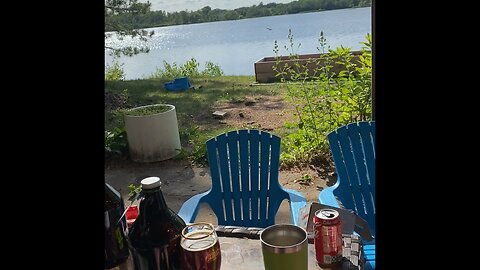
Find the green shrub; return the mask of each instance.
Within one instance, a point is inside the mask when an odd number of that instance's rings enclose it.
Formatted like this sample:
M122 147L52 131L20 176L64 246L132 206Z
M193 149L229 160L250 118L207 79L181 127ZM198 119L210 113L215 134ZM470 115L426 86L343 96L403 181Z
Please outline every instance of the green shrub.
M191 58L191 59L182 65L180 69L182 77L183 76L194 77L198 77L200 74L198 70L199 64L194 58Z
M126 135L126 131L122 128L117 127L112 130L105 130L104 135L104 139L105 155L107 158L117 156L123 156L127 154L128 148L128 143Z
M107 66L105 72L105 80L108 81L123 81L125 78L125 73L122 66L124 65L122 63L122 65L117 62L119 61L115 61L111 66Z
M224 73L221 68L217 65L211 62L207 61L205 65L205 69L202 71L201 75L204 76L212 77L219 76L223 76L224 74Z
M224 74L220 67L217 65L207 61L205 64L205 69L200 72L199 69L199 64L196 59L192 58L179 67L175 62L171 64L163 60L163 68L158 68L148 79L154 79L171 80L175 78L186 76L191 78L205 76L221 76Z
M281 64L278 52L278 45L275 40L274 51L277 59L274 68L276 74L287 87L287 98L294 106L298 122L286 124L286 128L293 131L282 140L282 147L284 151L281 156L283 165L289 166L295 164L321 162L329 159L329 148L327 142L326 135L336 128L352 122L370 120L371 112L371 37L368 33L366 37L367 41L361 43L365 46L361 51L360 61L353 61L353 55L350 48L339 47L334 50L327 48L326 40L321 31L318 49L321 53L319 58L310 60L311 62L316 61L315 69L311 72L299 62L299 57L294 50L295 46L291 30L289 30L289 46L284 46L293 62L290 66ZM339 72L334 72L334 65L339 65L344 68Z

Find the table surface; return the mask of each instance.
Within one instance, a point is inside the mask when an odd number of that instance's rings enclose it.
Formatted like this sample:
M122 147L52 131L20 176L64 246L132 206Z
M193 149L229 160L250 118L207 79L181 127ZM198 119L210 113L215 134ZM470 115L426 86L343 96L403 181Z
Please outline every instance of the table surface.
M255 239L228 237L219 237L220 243L222 260L221 261L221 269L249 270L254 269L264 269L262 252L261 249L261 240ZM339 265L338 267L330 268L322 268L316 263L314 245L312 244L308 244L308 270L319 269L333 269L337 270L346 269Z
M259 232L252 229L250 237L239 237L239 234L235 234L224 233L217 231L219 234L219 240L221 251L221 269L225 270L229 269L234 270L248 270L254 269L256 270L264 270L262 251L261 246L261 242L258 238ZM315 270L327 269L338 270L342 270L359 269L347 261L337 267L329 268L321 268L316 262L314 244L310 243L308 245L308 270ZM111 270L134 270L132 260L132 256L129 256L128 262L120 267L116 267ZM350 236L348 236L349 241L345 241L346 234L344 236L344 242L351 242ZM345 255L345 244L344 246L344 257ZM232 237L232 235L237 235L237 237ZM358 261L354 263L358 265Z

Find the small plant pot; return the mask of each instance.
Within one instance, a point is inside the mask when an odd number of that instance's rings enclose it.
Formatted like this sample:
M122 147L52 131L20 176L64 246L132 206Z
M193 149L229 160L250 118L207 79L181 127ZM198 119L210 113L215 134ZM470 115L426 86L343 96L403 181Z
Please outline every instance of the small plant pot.
M180 140L175 106L167 104L157 104L138 107L128 110L124 117L130 156L131 159L136 162L151 162L160 161L172 158L179 154L181 150Z

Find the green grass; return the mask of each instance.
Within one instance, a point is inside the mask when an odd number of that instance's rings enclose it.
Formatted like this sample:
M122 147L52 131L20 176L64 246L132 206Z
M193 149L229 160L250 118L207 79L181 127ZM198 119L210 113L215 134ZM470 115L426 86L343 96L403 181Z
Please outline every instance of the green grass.
M105 81L105 89L113 92L120 93L127 88L128 96L127 104L130 108L140 106L162 103L175 105L180 128L191 126L190 115L195 115L208 111L213 110L213 106L218 102L242 100L247 96L264 95L285 95L286 88L277 84L256 86L250 86L256 79L252 76L221 76L223 77L190 79L191 83L195 90L191 89L181 92L174 92L166 91L163 86L166 81L154 80L111 81ZM120 111L106 112L105 129L112 129L122 124L123 113L121 109Z
M162 103L170 104L175 106L179 125L179 129L181 137L182 145L187 146L189 153L184 153L183 157L187 156L198 162L203 163L206 152L204 148L205 141L214 136L233 129L234 127L229 126L219 123L206 125L202 123L194 123L194 116L201 114L208 114L214 111L214 106L219 103L241 101L245 100L246 95L252 97L263 95L279 95L284 96L286 92L286 87L281 84L259 85L252 84L255 80L254 76L223 76L219 77L206 77L189 79L194 89L190 89L180 92L173 92L165 90L163 84L168 81L153 79L122 81L105 81L105 89L118 94L124 93L124 89L127 89L128 97L125 109L119 109L105 112L105 129L110 130L116 128L124 128L123 116L129 108L147 105Z

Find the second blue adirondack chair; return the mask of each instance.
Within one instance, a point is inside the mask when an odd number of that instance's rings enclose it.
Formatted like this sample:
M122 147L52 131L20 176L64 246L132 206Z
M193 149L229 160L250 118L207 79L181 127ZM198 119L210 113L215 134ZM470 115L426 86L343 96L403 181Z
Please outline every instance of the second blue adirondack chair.
M350 124L343 126L328 134L328 139L337 174L337 182L332 186L321 191L319 195L319 203L336 207L340 207L335 197L337 196L344 208L353 210L360 216L367 221L373 237L375 237L375 133L375 121L365 121ZM366 261L365 264L365 269L375 269L375 238L368 242L363 242Z
M279 175L280 138L268 132L257 130L239 130L222 134L206 142L212 182L212 186L208 191L194 196L187 200L182 206L179 213L186 223L193 223L198 213L200 203L208 203L217 217L219 225L226 225L264 228L271 225L275 224L275 216L283 200L287 199L290 205L292 224L298 224L299 209L307 204L306 198L299 192L290 189L286 189L281 186L278 179Z

